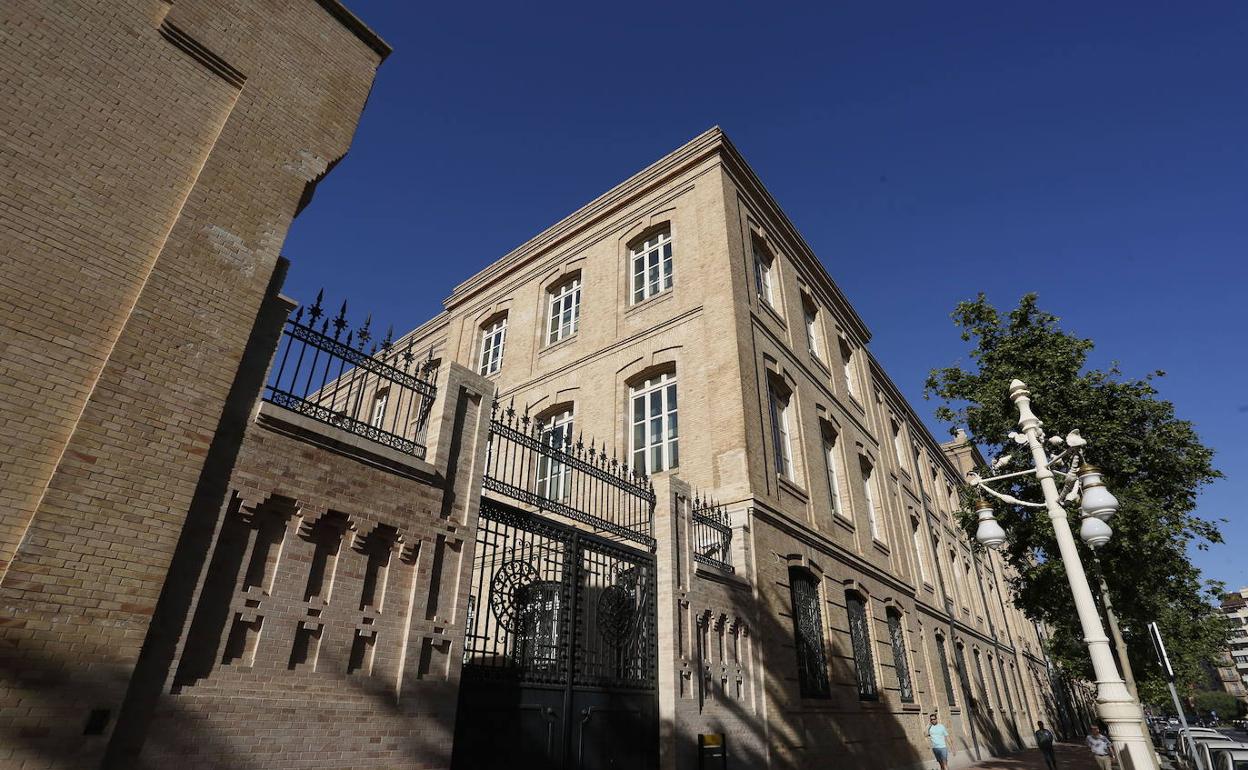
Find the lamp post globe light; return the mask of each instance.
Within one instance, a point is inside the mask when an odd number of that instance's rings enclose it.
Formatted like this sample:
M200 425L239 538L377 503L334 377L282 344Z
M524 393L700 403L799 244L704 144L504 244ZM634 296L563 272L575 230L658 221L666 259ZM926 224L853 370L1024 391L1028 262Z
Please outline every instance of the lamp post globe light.
M1107 522L1117 510L1118 502L1105 486L1099 468L1081 465L1085 441L1076 429L1064 437L1045 437L1041 422L1031 410L1030 393L1025 384L1016 378L1010 384L1010 397L1018 409L1020 432L1010 433L1015 442L1030 449L1033 468L982 479L976 472L968 474L968 482L980 492L1014 505L1048 510L1096 677L1098 714L1107 724L1125 770L1158 770L1157 759L1143 725L1143 712L1140 704L1129 692L1115 662L1077 548L1062 501L1080 500L1081 523L1080 536L1091 549L1100 548L1112 538L1112 530ZM977 540L986 547L999 548L1006 541L1006 533L994 516L991 506L982 496L977 507ZM988 487L989 483L1033 474L1043 490L1044 503L1027 502ZM993 463L994 472L1007 466L1011 459L1007 452ZM1051 457L1047 446L1062 450ZM1054 479L1061 476L1062 490Z

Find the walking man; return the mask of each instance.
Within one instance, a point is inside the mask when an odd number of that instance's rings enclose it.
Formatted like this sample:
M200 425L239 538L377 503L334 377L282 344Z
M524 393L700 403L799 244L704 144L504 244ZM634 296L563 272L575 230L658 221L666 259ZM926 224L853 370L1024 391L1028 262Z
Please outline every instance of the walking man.
M1101 733L1101 728L1096 725L1092 725L1086 740L1087 744L1093 755L1099 770L1112 770L1112 759L1117 755L1109 739Z
M1047 729L1042 721L1038 721L1036 730L1034 736L1037 746L1041 752L1048 770L1056 770L1057 766L1054 747L1055 737L1053 733Z
M937 714L932 712L929 719L929 725L927 729L927 733L935 759L939 764L940 770L948 770L948 759L951 753L948 740L949 733L946 727L939 722Z

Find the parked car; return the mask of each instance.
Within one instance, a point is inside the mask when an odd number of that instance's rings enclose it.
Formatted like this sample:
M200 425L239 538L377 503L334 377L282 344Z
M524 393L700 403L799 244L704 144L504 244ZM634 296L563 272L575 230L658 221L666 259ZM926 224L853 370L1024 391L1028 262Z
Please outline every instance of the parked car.
M1216 763L1219 755L1227 751L1248 750L1248 744L1243 743L1229 739L1221 740L1214 740L1196 739L1196 748L1203 761L1201 767L1205 770L1211 770L1216 767ZM1194 764L1189 762L1189 766L1195 768Z
M1187 751L1179 745L1187 741L1180 739L1181 727L1180 729L1168 730L1163 734L1163 743L1162 747L1163 753L1176 757L1180 751ZM1224 735L1213 729L1191 727L1189 732L1193 739L1201 737L1211 737L1221 739L1226 739Z
M1214 752L1215 756L1215 764L1213 770L1248 770L1248 749L1233 749L1229 750L1221 750Z

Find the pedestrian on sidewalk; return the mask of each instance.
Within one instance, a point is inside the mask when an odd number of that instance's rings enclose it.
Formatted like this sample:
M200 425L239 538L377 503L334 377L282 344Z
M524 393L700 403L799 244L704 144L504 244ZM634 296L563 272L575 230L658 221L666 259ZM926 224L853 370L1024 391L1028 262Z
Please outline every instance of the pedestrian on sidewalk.
M946 727L939 722L937 714L932 712L929 719L929 725L927 733L935 759L939 762L940 770L948 770L948 760L951 752L949 745L949 733Z
M1090 729L1090 733L1087 737L1086 742L1093 755L1099 770L1111 770L1113 759L1116 755L1115 749L1109 739L1101 733L1101 728L1094 724Z
M1042 721L1037 721L1037 729L1034 734L1037 747L1040 749L1048 770L1057 770L1057 765L1054 746L1055 738L1053 732L1047 729Z

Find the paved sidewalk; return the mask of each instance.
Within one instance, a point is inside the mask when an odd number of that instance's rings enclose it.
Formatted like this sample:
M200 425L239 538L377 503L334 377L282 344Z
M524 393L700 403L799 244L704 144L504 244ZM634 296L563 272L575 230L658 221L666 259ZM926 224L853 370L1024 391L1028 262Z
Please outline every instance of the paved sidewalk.
M969 767L979 770L1047 770L1039 749L1032 749L1013 754L976 763ZM1096 765L1089 750L1081 743L1057 743L1055 748L1058 770L1096 770Z

